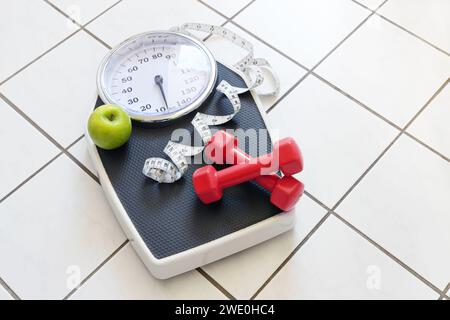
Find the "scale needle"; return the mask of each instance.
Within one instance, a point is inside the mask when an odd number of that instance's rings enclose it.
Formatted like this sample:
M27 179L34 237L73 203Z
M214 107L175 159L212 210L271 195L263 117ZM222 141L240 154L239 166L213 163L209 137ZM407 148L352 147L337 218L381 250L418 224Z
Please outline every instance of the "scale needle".
M157 84L161 92L166 108L168 108L168 106L164 91L162 84L163 84L163 79L161 75L156 75L154 79L155 83L156 84Z

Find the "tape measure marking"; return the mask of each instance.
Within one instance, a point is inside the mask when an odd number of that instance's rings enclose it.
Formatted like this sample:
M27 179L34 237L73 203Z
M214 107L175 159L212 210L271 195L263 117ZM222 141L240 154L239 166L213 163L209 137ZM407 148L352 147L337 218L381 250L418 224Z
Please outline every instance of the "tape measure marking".
M259 87L265 81L263 70L272 77L273 89L266 92L256 92L260 95L277 95L279 92L279 80L267 60L260 58L254 58L253 45L248 41L231 31L223 27L206 24L194 23L186 23L181 26L173 28L170 30L187 34L193 36L188 30L198 31L219 36L246 50L248 53L233 66L245 74L252 81L250 86L246 88L234 87L224 80L219 83L216 90L224 94L230 102L233 108L233 113L226 115L212 115L201 113L196 114L191 123L202 139L203 146L189 146L171 141L169 141L164 149L164 153L169 157L171 161L157 157L148 158L145 162L143 169L143 174L152 179L161 183L172 183L180 179L186 172L188 168L188 162L186 157L191 157L201 153L206 145L211 139L212 135L210 126L225 124L229 121L240 111L241 105L239 95Z

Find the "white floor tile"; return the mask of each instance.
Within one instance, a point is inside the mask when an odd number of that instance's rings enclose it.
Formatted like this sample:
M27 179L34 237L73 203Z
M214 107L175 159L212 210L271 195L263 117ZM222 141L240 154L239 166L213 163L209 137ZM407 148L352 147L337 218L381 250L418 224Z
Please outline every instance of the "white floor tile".
M416 278L336 218L331 215L319 229L274 278L261 293L257 298L262 299L436 299L438 295Z
M17 105L40 126L65 147L83 134L89 112L94 106L96 94L96 74L99 63L108 50L85 32L81 31L12 79L0 87L0 91Z
M2 154L0 158L0 175L1 179L0 188L0 199L7 195L11 190L35 172L58 153L58 149L53 144L9 106L4 101L0 99L0 116L2 120L2 124L0 127L0 139L2 147Z
M350 1L322 0L311 1L307 0L294 1L286 0L277 1L265 0L258 0L236 17L234 20L242 26L304 65L311 68L323 58L365 18L369 15L369 11Z
M358 2L373 10L375 10L386 0L355 0Z
M393 0L387 2L379 11L380 14L386 17L410 31L449 53L450 51L450 1L446 0Z
M306 71L294 63L279 54L235 25L229 23L224 26L249 41L254 45L255 58L266 58L269 62L279 78L280 82L280 92L278 96L260 96L264 109L268 109L289 89L300 79L305 75ZM232 66L246 55L248 52L234 45L230 42L219 37L210 37L206 43L218 60ZM266 75L266 81L256 90L261 92L270 90L273 86L273 82L270 76Z
M140 260L131 245L127 244L73 295L70 299L155 299L159 300L176 299L225 299L226 297L195 270L175 277L167 280L159 280L151 276L151 275Z
M92 23L87 28L98 36L112 46L116 45L123 41L127 38L136 34L153 30L162 30L177 26L187 22L198 22L214 24L223 24L224 18L197 1L193 0L168 0L155 2L151 1L128 0L120 3ZM153 15L149 18L149 12L157 12L162 13Z
M11 300L13 299L9 293L0 285L0 301L5 300Z
M435 285L442 289L447 285L450 278L450 247L450 210L450 164L407 136L402 136L351 193L336 211L342 215L358 228L401 260Z
M0 55L0 82L4 80L25 65L40 55L74 31L74 25L43 1L14 0L16 1L1 1L0 6L0 37L3 43Z
M73 155L94 174L97 175L97 172L95 167L91 159L88 149L87 143L85 138L83 138L71 147L68 151Z
M62 155L0 204L0 275L22 299L63 298L69 291L68 282L74 276L72 267L79 266L83 279L126 240L99 186L66 155ZM450 234L450 164L406 135L402 136L371 170L338 208L337 212L440 289L445 288L450 280ZM269 126L280 130L279 136L294 136L298 141L305 157L305 171L299 175L309 192L331 208L393 139L398 131L311 75L269 113ZM318 67L317 73L399 126L405 125L450 76L450 57L375 14ZM450 53L450 1L444 0L369 0L279 0L257 0L235 18L238 24L307 67L313 67L371 13L355 2L374 10L383 4L378 13ZM279 298L438 299L437 294L337 218L331 216L266 287L257 298ZM0 86L0 90L40 126L65 147L83 134L88 114L96 100L95 76L100 60L108 50L82 30L72 37ZM163 282L153 278L128 243L73 295L72 299L225 299L224 295L195 270ZM79 28L45 1L0 1L0 38L4 44L0 54L0 83ZM269 241L205 267L207 272L237 298L249 298L327 212L305 195L298 206L295 229ZM87 27L110 45L115 45L132 35L150 30L165 29L187 22L224 23L224 18L197 0L170 0L160 1L124 0ZM0 114L3 120L0 136L4 148L0 158L0 200L58 153L57 148L0 98ZM408 132L449 158L450 84L410 126ZM268 58L281 78L281 96L306 73L303 69L229 22L226 26L249 39L255 46L256 57ZM117 0L48 0L82 25L114 4ZM231 64L244 53L232 45L213 37L207 43L219 60ZM252 0L201 0L230 18ZM68 150L90 170L96 172L82 138ZM0 300L13 298L0 284ZM267 110L277 98L262 98L263 105Z
M305 165L304 171L298 176L305 184L305 188L320 200L330 207L334 205L388 145L398 132L387 124L335 90L313 76L308 76L297 88L269 113L269 127L280 132L280 137L292 136L296 139L303 153Z
M230 1L216 0L203 0L204 2L217 10L223 14L228 17L231 17L251 2L251 0L234 0Z
M450 58L442 53L391 24L376 16L372 16L367 22L327 59L318 67L317 73L371 108L400 126L404 126L417 112L447 79L450 73Z
M306 236L326 213L326 210L319 206L304 194L296 208L296 224L294 228L286 233L257 246L236 254L232 256L204 267L204 270L209 274L234 296L239 299L249 299L285 259Z
M56 160L0 205L0 255L2 259L0 266L0 275L22 299L61 299L70 291L68 286L77 274L73 266L79 267L81 278L85 277L126 240L106 201L99 185L63 154Z
M111 6L119 0L97 0L93 1L89 0L49 0L51 2L77 22L81 24L85 24Z
M450 127L449 123L450 115L450 85L447 85L441 92L419 116L412 124L408 131L421 140L447 157L450 158Z

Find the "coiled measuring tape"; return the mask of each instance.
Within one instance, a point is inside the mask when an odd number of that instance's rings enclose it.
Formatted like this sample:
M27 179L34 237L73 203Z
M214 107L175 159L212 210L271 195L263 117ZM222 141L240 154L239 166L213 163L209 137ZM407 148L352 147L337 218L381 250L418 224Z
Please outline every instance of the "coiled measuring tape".
M201 137L203 144L202 146L191 146L169 141L164 149L164 153L170 158L170 160L158 157L151 157L146 160L142 171L144 175L160 183L172 183L180 179L186 172L188 168L188 162L186 158L200 154L211 139L212 135L210 127L227 123L241 110L241 104L239 95L259 87L265 79L264 70L272 79L272 89L264 92L257 92L257 94L265 96L273 96L278 94L280 87L278 78L267 60L262 58L254 58L253 45L248 41L226 28L207 24L193 23L186 23L181 26L172 28L171 31L183 33L193 36L189 31L197 31L219 36L244 49L248 52L243 58L232 66L240 71L251 80L251 85L246 88L234 87L224 80L220 82L216 89L227 97L233 108L233 113L226 115L211 115L198 112L191 122L194 128Z

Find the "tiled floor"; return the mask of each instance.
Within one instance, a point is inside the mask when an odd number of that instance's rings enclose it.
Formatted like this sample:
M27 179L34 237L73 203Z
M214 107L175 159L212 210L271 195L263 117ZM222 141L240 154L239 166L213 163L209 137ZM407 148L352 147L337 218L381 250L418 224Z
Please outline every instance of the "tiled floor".
M220 299L224 298L289 299L349 298L366 299L449 299L450 280L450 2L446 0L301 0L297 1L243 0L170 0L155 2L140 0L39 0L33 1L18 0L0 2L0 39L7 44L0 53L0 114L3 118L0 137L4 147L0 162L0 299L35 299L39 298L72 299L118 298L131 299ZM270 61L281 79L281 95L263 101L271 127L298 139L305 157L305 170L300 176L305 182L307 191L300 204L295 228L286 234L220 261L165 281L153 279L139 260L118 225L103 195L85 145L83 126L96 95L95 74L99 61L109 48L130 35L152 29L162 29L190 21L222 24L252 41L257 55ZM218 37L210 37L206 43L221 61L232 63L242 52L232 50ZM72 287L76 280L82 281L79 287Z

